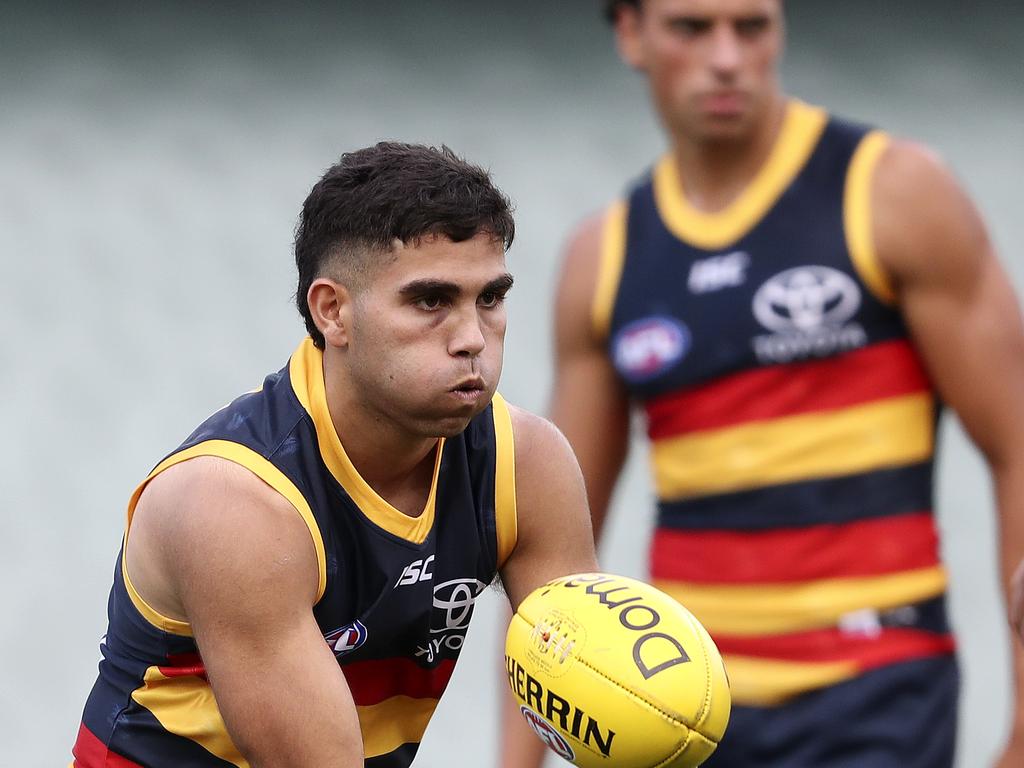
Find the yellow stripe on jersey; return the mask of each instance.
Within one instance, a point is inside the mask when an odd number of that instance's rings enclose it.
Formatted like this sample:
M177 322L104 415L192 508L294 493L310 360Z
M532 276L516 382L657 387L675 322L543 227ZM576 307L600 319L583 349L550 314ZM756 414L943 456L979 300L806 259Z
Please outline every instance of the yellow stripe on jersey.
M167 677L156 667L150 667L145 673L143 686L133 692L132 697L138 704L152 713L166 731L195 742L217 757L240 768L248 768L249 764L231 740L209 685L205 680L195 676Z
M711 250L726 248L741 238L762 219L807 162L817 144L828 119L824 110L794 100L789 102L781 129L769 156L753 180L734 201L720 212L708 213L695 207L686 199L674 158L668 154L656 166L653 179L655 200L661 219L669 230L679 239L696 247Z
M418 743L421 739L429 721L436 707L438 700L433 698L415 698L399 695L394 696L374 705L356 707L362 733L365 758L370 758L388 753L407 743Z
M861 279L878 299L890 305L896 303L896 292L889 275L881 264L874 247L871 211L871 184L875 166L889 144L888 136L880 131L873 131L861 140L853 156L846 177L843 206L844 228L850 257Z
M651 452L653 472L659 499L673 500L755 488L768 485L844 475L924 461L932 457L934 441L934 403L930 393L918 393L827 412L803 414L701 432L654 441Z
M796 695L851 679L859 673L855 662L793 662L727 654L722 655L728 671L732 704L746 706L772 706L780 704Z
M866 608L883 610L922 601L942 594L947 587L947 573L940 565L878 576L834 578L789 584L771 583L751 585L730 585L654 580L653 584L687 607L712 635L752 636L789 633L834 626L845 613Z
M495 435L495 521L497 540L497 567L501 568L513 550L517 540L517 514L516 499L514 437L510 413L506 401L496 392L492 400L493 416Z
M434 470L428 497L420 514L416 516L406 515L381 497L360 475L347 455L335 429L327 403L323 373L323 352L314 346L312 339L307 337L293 354L290 362L289 373L294 392L314 422L321 455L330 472L366 517L379 527L394 535L416 544L423 543L433 526L438 476L445 439L441 437L437 442Z
M591 309L592 325L596 339L605 340L609 331L614 304L621 278L625 258L628 209L627 201L619 200L610 206L605 216L602 231L600 258L593 302Z
M148 604L137 591L129 576L127 568L127 558L122 554L121 562L121 572L128 596L136 609L146 621L155 627L165 632L179 636L192 637L193 635L190 623L171 618L161 613ZM122 548L123 554L126 550L127 533Z
M134 511L142 493L153 478L170 467L196 457L211 456L226 459L249 470L291 503L306 524L312 538L318 566L318 577L317 602L322 597L326 587L326 559L322 535L308 502L292 481L267 459L246 446L228 440L211 440L202 442L171 455L162 461L136 489L129 502L125 538L126 544ZM173 634L191 637L192 633L189 623L165 616L154 609L141 597L130 580L127 569L127 558L122 556L122 576L129 596L136 608L144 618L156 627Z

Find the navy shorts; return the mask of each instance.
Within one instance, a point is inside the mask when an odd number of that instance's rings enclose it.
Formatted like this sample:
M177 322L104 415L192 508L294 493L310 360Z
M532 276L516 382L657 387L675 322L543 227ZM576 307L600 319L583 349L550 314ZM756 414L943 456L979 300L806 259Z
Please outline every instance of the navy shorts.
M734 706L723 741L704 767L713 768L953 768L959 692L959 672L955 657L951 655L900 663L874 670L850 681L804 695L778 707L766 708Z

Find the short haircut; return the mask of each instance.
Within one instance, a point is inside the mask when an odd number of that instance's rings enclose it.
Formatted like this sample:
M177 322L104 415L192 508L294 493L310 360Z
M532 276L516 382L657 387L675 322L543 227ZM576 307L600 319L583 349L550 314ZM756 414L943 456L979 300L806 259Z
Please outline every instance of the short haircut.
M639 8L640 0L605 0L603 9L605 18L610 23L614 24L616 20L619 8L623 6L631 6L635 8Z
M367 256L389 254L396 240L408 245L426 236L444 236L457 243L485 232L508 249L515 237L511 201L493 184L487 171L460 158L446 146L438 147L383 141L373 146L347 153L324 173L304 202L295 235L294 252L299 277L295 301L315 345L322 349L326 342L312 320L307 297L310 285L330 267L357 269Z

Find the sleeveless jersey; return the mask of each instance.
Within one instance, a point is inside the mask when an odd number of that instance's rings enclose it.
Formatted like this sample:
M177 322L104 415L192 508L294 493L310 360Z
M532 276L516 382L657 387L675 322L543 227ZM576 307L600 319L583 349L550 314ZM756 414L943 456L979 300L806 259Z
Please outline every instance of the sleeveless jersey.
M476 601L514 545L516 530L512 428L507 406L499 395L459 436L438 441L433 481L424 510L418 517L406 516L377 495L352 466L333 427L325 396L321 352L306 338L283 370L267 377L261 389L241 397L208 419L137 488L129 504L128 521L147 482L170 466L196 456L220 456L248 468L287 499L307 525L314 542L319 570L319 597L314 609L315 618L344 673L356 704L368 768L403 768L411 763L432 712L454 669ZM98 679L87 702L74 753L79 768L150 766L248 766L225 728L188 624L158 614L136 593L123 566L123 544L109 601L109 627L104 639Z
M659 514L650 552L651 580L690 608L709 630L725 656L737 704L771 705L889 663L953 652L944 603L945 584L932 508L932 471L938 403L895 304L895 294L871 247L869 186L872 170L887 142L885 135L843 122L800 102L790 102L776 145L760 172L735 203L719 214L704 214L687 204L671 157L666 157L607 214L593 319L628 393L645 411Z

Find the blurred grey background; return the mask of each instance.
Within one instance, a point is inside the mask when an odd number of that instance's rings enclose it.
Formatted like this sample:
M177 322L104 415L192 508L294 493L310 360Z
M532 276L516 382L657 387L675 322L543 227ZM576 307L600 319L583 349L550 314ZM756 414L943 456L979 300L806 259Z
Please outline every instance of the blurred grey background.
M518 206L518 237L508 260L515 275L503 393L519 405L543 411L551 372L548 324L559 247L576 221L615 195L664 148L640 78L619 63L595 2L436 2L276 4L2 4L0 19L0 416L8 436L0 445L3 634L0 649L5 668L0 690L3 766L64 766L95 671L109 585L128 495L138 480L205 416L282 365L303 332L291 302L294 278L289 244L300 204L313 182L342 152L386 138L447 144L488 168ZM788 90L810 101L931 144L952 166L980 207L1018 290L1024 285L1024 230L1019 192L1024 162L1024 9L1018 2L820 2L789 0L790 44L783 70ZM993 519L986 472L953 419L945 420L939 509L953 581L952 603L965 669L960 766L986 766L1008 726L1007 640L996 583ZM498 735L492 705L502 679L497 647L503 608L495 594L480 606L463 660L424 740L417 766L481 767L493 764ZM602 558L604 569L641 576L650 503L645 466L638 450L631 460Z

